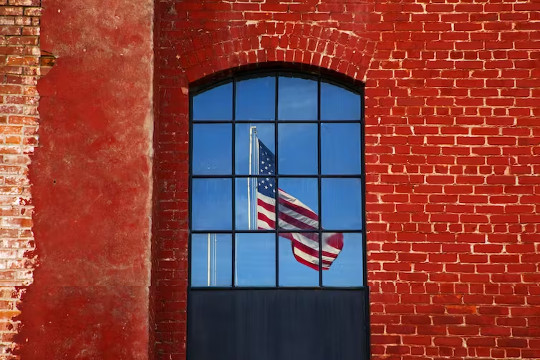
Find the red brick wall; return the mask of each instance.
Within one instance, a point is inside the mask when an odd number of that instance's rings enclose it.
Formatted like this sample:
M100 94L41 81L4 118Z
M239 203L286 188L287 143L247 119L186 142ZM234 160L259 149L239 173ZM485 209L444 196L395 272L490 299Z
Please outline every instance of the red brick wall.
M40 72L39 19L41 10L39 0L0 0L0 359L12 357L10 349L12 340L20 324L12 318L20 313L17 305L21 292L18 288L31 283L32 279L30 256L24 254L34 248L32 229L32 209L31 200L28 176L28 165L37 141L36 133L38 120L37 105L38 98L36 84Z
M369 280L372 287L372 353L377 357L526 358L540 358L540 165L539 83L540 71L539 3L489 1L481 2L378 4L381 22L370 27L378 33L377 50L366 76L367 165L368 183Z
M540 358L540 209L540 128L537 120L540 111L538 5L522 1L482 1L411 2L306 0L302 1L245 1L157 0L156 5L156 88L157 100L155 146L156 193L153 284L156 358L185 357L188 214L188 91L190 84L220 71L244 65L268 62L304 63L334 70L366 82L366 150L369 283L371 287L372 354L374 358Z

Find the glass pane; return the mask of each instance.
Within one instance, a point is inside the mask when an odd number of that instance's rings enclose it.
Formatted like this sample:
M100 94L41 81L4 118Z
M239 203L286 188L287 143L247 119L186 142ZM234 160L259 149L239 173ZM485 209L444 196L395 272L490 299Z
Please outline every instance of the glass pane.
M262 177L260 178L237 178L235 181L235 209L236 228L240 230L250 230L263 229L267 230L275 228L275 177Z
M275 234L263 233L265 234L236 234L236 286L275 286L276 275L275 274L275 253L276 245Z
M316 178L279 178L279 227L282 229L292 229L290 230L300 229L305 230L318 229L318 183Z
M360 95L338 86L327 83L321 82L321 120L360 120Z
M278 113L278 120L317 120L318 106L318 99L317 92L318 85L316 80L300 78L296 78L279 76Z
M193 174L231 174L232 160L232 129L230 124L193 124L193 159L192 168Z
M323 241L326 245L323 249L323 263L328 262L330 265L328 270L323 273L323 286L343 286L350 287L363 285L363 264L362 233L323 233Z
M322 180L321 188L322 214L322 227L326 229L362 229L362 197L361 178L340 179L328 178Z
M264 170L270 161L270 165L275 165L275 132L273 124L252 124L244 123L242 124L236 124L235 139L235 162L236 174L258 174L258 169ZM250 148L250 129L252 134L252 145ZM262 149L257 152L258 148L256 141L258 139L259 145ZM262 168L258 160L265 162ZM266 154L272 159L268 160L264 155ZM250 153L252 158L250 163ZM250 165L252 168L250 173ZM274 174L273 170L270 174Z
M279 166L278 170L280 174L318 174L318 133L317 124L296 124L279 124L278 128Z
M351 124L321 123L321 166L323 174L361 174L361 161L360 124Z
M193 97L193 120L232 120L232 83L229 82L225 84L208 90Z
M192 179L192 229L197 230L226 230L231 229L232 208L231 179Z
M279 286L319 286L318 257L318 253L319 245L317 233L281 233L279 239Z
M236 120L275 120L275 77L263 77L243 80L236 82Z
M230 234L192 234L191 253L191 285L195 287L208 286L232 286L232 243Z

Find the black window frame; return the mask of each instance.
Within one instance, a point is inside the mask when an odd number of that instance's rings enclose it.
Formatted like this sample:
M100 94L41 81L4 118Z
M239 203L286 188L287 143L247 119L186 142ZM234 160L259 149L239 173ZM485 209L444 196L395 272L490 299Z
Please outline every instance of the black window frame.
M188 289L198 290L275 289L367 289L367 257L366 206L365 139L365 89L363 83L351 80L347 81L342 77L316 72L285 68L271 68L243 71L229 74L218 80L211 80L205 84L190 87L189 98L189 201L188 205L189 225L188 248ZM236 124L244 123L273 124L275 133L275 171L276 189L280 178L306 178L317 179L318 187L318 216L322 220L321 191L322 178L333 178L344 179L348 178L361 180L362 213L362 229L323 229L320 221L317 231L309 230L294 230L293 233L319 233L319 265L322 261L321 234L333 232L362 234L362 286L333 286L323 285L323 269L319 267L319 279L318 286L279 286L279 233L287 232L277 227L272 230L236 230L235 211L235 179L240 178L257 177L249 174L236 174L235 154L236 140ZM231 234L232 253L231 286L191 286L192 234ZM235 237L237 233L246 234L253 233L257 234L268 233L275 235L275 286L237 286L235 276L236 261L235 256ZM193 179L199 178L210 179L214 178L231 179L232 211L231 229L215 230L192 230L192 191ZM360 124L361 163L360 174L322 174L321 163L321 123L342 124ZM318 165L317 174L280 174L278 166L278 124L295 124L293 123L312 124L317 124ZM232 155L231 174L206 174L194 175L192 167L193 159L193 124L232 124ZM275 75L275 113L274 120L236 120L236 85L238 81ZM317 119L304 121L298 120L278 120L279 82L280 76L317 80ZM321 120L321 86L323 82L343 88L360 96L360 120ZM193 120L193 98L198 94L232 82L232 111L231 120Z

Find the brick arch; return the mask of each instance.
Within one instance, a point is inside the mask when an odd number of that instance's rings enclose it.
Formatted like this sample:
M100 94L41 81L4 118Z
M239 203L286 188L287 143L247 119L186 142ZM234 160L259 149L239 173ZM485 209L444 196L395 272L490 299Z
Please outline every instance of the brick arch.
M193 45L193 49L182 46L177 47L177 66L184 71L188 82L191 83L212 74L232 68L242 67L252 64L280 62L302 64L329 70L345 75L355 80L363 80L369 65L375 46L374 42L356 33L312 24L286 23L260 23L243 26L231 26L201 33L190 34L189 42Z

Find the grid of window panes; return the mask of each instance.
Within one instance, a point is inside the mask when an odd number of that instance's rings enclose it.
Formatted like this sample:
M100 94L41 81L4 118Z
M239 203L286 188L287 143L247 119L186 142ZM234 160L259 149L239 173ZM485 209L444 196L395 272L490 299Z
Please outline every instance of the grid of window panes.
M362 110L362 93L318 77L294 73L273 72L252 74L248 77L235 77L193 94L191 98L190 277L190 287L362 287L365 281L363 161ZM289 209L282 208L281 195L276 199L276 194L284 191L299 212L288 214ZM333 243L333 254L326 254L327 239L341 238L341 248ZM271 208L261 209L262 192L266 194L266 201L272 203ZM302 218L306 211L316 218L315 222ZM261 156L260 143L267 149ZM273 192L264 192L268 185ZM267 221L273 216L275 222Z

